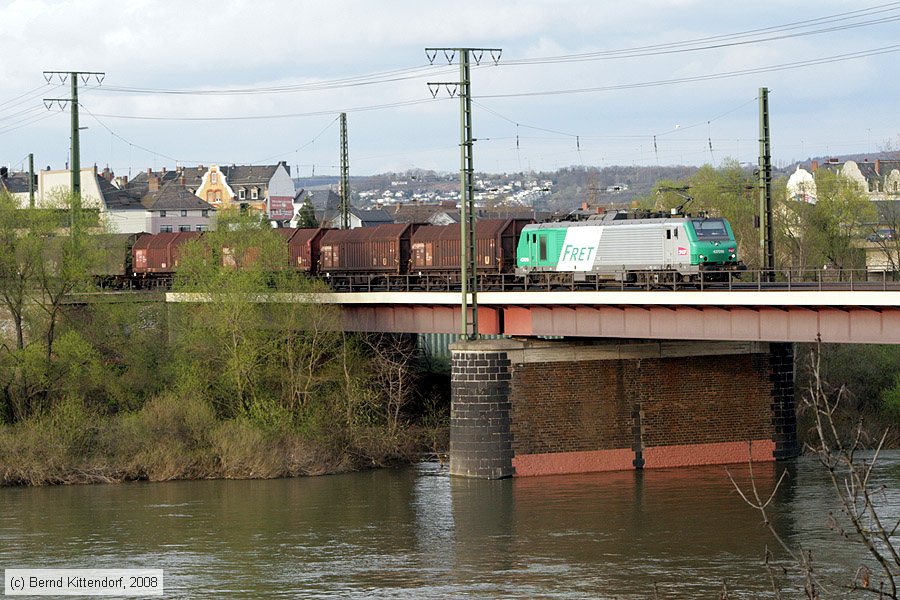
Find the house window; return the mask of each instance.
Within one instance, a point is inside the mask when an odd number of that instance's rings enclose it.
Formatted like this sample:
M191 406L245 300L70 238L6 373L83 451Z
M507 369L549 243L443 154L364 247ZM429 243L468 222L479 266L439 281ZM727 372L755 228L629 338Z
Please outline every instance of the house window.
M168 215L167 214L165 210L161 210L159 214L160 218L164 218Z
M254 200L258 199L259 195L259 189L257 188L252 188L251 193L251 199L255 199Z
M239 191L239 199L242 200L246 199L246 190L243 188L242 187Z
M187 210L181 210L181 217L187 217Z
M200 232L207 231L207 226L205 225L199 224L197 225L196 226L196 231Z
M179 227L179 231L182 232L189 232L192 230L191 229L190 225L180 225Z
M172 225L164 225L160 226L160 233L172 233L173 229Z
M209 217L208 212L209 212L208 209L205 209L201 211L201 216L205 218Z
M210 180L212 184L217 184L218 173L214 171L210 173Z

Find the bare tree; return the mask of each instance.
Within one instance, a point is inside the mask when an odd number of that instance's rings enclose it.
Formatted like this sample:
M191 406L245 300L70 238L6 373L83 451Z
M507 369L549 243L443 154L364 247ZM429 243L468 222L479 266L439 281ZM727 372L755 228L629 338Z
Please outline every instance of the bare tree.
M873 477L879 456L890 430L884 430L869 458L861 453L869 449L868 438L860 420L849 435L842 435L836 423L838 410L848 395L844 387L831 392L822 377L820 341L809 354L810 384L801 399L801 407L812 414L813 428L811 439L805 445L807 451L816 457L825 469L840 508L840 515L828 514L828 526L849 543L861 546L878 567L876 572L861 564L851 578L835 585L848 590L867 592L879 598L898 599L897 579L900 574L900 555L895 539L900 529L900 519L890 523L876 499L886 491L873 485ZM813 567L812 554L809 549L791 547L775 530L768 514L768 509L787 472L783 473L771 494L765 499L759 494L750 462L750 486L746 491L728 474L744 501L762 514L764 525L769 529L779 546L789 555L804 576L804 594L810 600L824 597L832 584L821 580ZM772 570L773 589L777 589ZM768 549L765 562L769 567Z
M416 374L412 366L419 352L413 337L393 334L381 334L368 337L366 342L373 358L371 366L376 383L380 390L383 398L383 405L389 433L394 434L399 428L403 409L411 400L415 391Z

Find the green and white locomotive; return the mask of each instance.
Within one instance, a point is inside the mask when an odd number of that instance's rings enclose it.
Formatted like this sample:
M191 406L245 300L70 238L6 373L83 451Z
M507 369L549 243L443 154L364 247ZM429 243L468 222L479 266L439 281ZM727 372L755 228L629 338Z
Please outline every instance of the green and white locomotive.
M555 285L612 280L631 283L671 284L728 278L728 272L745 269L737 254L737 247L730 224L724 218L696 217L679 215L632 219L627 213L617 212L578 222L558 222L527 225L523 230L517 247L516 272L518 276Z

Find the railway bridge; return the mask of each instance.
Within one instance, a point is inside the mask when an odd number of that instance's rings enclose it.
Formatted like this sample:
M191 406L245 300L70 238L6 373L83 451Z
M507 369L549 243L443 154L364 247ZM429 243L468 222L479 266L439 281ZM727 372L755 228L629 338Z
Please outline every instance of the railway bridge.
M788 458L798 454L794 396L794 342L814 342L900 344L900 292L894 290L761 288L703 291L572 291L482 292L478 294L480 334L505 336L501 339L460 341L452 345L452 387L450 469L456 475L485 478L668 467ZM262 302L312 302L338 305L346 331L452 333L460 331L459 292L355 292L300 295L270 294ZM209 296L167 294L167 302L213 301Z

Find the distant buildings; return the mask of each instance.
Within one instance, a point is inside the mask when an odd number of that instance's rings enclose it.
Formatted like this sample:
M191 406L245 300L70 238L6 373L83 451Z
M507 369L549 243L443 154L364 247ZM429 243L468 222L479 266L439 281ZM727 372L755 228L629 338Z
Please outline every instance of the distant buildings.
M178 167L174 170L155 171L148 169L129 180L127 176L116 177L108 168L99 173L96 166L81 170L81 203L84 208L97 210L105 224L112 230L121 233L195 231L207 230L213 226L216 212L228 206L264 214L277 225L286 225L294 216L294 186L288 165L282 162L275 165ZM35 207L57 207L71 190L71 171L46 169L36 173ZM8 174L1 185L14 196L22 208L29 205L27 173Z
M832 171L856 183L861 191L874 201L894 200L900 197L900 160L887 160L877 159L871 162L867 161L860 162L849 160L842 163L835 160L826 162L821 165L816 161L812 161L809 171L798 166L796 170L790 177L787 184L789 198L814 204L817 199L815 176L819 169Z

